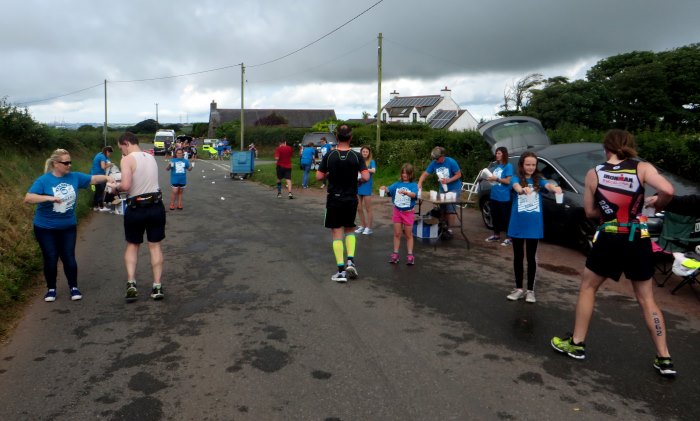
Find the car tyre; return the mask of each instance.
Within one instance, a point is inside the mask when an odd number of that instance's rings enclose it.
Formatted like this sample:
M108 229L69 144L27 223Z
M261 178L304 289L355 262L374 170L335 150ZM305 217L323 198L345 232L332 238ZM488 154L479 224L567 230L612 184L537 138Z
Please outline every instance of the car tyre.
M489 198L486 198L480 202L480 208L483 221L487 229L492 230L494 225L493 224L493 219L491 207L491 202Z

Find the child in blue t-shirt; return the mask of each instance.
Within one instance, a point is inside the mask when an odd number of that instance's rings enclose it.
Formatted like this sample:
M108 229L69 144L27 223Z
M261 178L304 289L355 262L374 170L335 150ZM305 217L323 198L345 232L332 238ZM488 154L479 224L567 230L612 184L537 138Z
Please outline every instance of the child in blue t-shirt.
M175 202L177 202L177 209L182 211L182 196L187 183L186 171L191 171L194 164L184 158L184 152L182 148L178 148L175 152L175 157L171 159L166 167L166 171L170 171L170 181L172 189L172 194L170 204L170 210L175 210Z
M544 188L556 194L563 191L553 181L544 179L537 168L537 157L535 153L527 151L521 155L516 173L511 180L512 187L517 195L513 201L509 226L507 234L512 240L516 288L507 296L508 300L515 301L524 297L526 302L531 303L536 302L534 291L535 277L537 268L536 253L539 239L544 237L543 223L541 189ZM527 274L527 292L523 292L523 262L525 245L526 246L528 267Z
M381 185L380 189L386 190L394 205L392 218L393 226L393 250L389 262L396 265L399 261L399 252L402 230L406 238L407 254L407 265L415 265L415 259L413 253L413 245L414 243L412 230L414 221L414 209L418 192L418 186L414 179L414 168L410 163L404 163L401 169L401 180L387 187Z

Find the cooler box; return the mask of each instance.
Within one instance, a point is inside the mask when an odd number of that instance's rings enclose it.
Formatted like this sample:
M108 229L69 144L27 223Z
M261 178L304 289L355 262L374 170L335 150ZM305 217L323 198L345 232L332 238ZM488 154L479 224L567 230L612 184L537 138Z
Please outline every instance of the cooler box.
M245 151L233 152L231 156L231 169L230 173L232 179L236 176L241 176L242 178L246 178L253 173L254 167L254 151Z
M438 224L429 224L425 223L424 219L429 219L434 221L434 218L425 218L418 216L414 222L413 227L413 233L414 237L421 238L438 238Z

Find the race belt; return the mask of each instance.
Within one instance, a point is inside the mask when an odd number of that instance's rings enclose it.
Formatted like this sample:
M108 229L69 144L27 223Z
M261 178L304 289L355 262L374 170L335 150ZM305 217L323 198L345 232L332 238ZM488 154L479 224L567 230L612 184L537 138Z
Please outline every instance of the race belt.
M153 192L127 198L126 202L128 206L132 208L149 206L155 204L162 203L162 192Z

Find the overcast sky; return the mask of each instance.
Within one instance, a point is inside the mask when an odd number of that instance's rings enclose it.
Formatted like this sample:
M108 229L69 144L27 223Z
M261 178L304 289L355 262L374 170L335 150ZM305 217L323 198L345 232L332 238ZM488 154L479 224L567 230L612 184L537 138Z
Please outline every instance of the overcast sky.
M377 113L377 34L383 33L382 105L396 89L402 96L439 94L446 85L457 103L478 118L491 119L499 109L505 88L531 72L583 80L586 71L600 59L635 50L662 51L700 42L700 0L527 0L177 0L130 0L108 1L82 0L2 0L0 19L0 97L13 104L26 105L34 118L42 122L104 122L104 82L106 78L109 123L135 123L155 116L157 103L159 122L207 122L212 99L222 108L241 107L241 63L246 64L245 108L311 108L334 109L339 118L360 118L363 111ZM182 77L156 78L202 72ZM82 91L46 101L41 100Z

